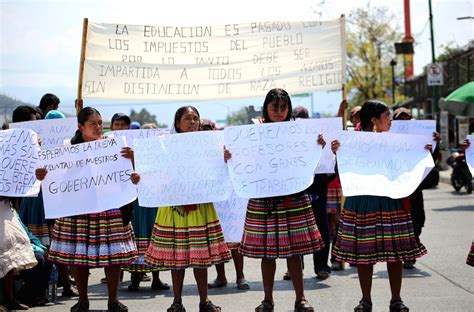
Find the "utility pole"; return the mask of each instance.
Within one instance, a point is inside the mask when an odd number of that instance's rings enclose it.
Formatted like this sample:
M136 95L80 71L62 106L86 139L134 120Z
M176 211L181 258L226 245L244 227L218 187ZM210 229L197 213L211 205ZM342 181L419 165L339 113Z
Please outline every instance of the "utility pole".
M395 86L396 82L395 77L395 67L397 64L396 60L394 59L392 59L390 63L392 72L392 104L394 105L396 101Z
M436 63L435 48L434 39L433 20L432 7L431 0L428 0L429 4L429 15L430 27L431 41L432 63L434 64ZM431 105L433 118L435 119L436 115L439 111L438 106L438 97L439 99L438 90L439 92L438 86L431 86L432 90L432 101Z
M405 27L405 35L402 42L413 44L414 39L411 33L411 27L410 4L410 0L404 0L404 5ZM413 51L413 50L409 53L403 53L404 61L404 70L405 70L404 74L405 82L414 75Z

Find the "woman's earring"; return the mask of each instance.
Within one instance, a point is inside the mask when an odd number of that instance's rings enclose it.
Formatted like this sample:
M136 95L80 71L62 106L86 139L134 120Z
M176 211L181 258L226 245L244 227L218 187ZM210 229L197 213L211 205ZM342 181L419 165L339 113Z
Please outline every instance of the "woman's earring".
M374 122L373 128L373 132L377 132L377 127L375 123Z

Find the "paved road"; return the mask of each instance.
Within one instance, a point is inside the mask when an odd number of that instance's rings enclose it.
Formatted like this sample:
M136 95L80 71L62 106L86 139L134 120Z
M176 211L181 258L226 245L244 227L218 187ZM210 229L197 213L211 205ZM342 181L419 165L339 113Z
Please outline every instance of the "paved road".
M467 266L465 262L471 241L474 237L474 195L469 196L464 193L456 194L448 184L441 183L438 188L425 191L425 201L427 221L421 237L429 253L417 262L415 270L405 271L401 296L412 311L474 311L474 268ZM360 298L359 286L356 272L353 267L341 272L334 272L328 280L321 281L316 280L312 271L312 259L308 255L305 259L305 268L304 272L306 295L317 311L351 311ZM260 261L246 259L245 272L252 288L248 291L238 291L233 282L223 289L209 291L211 300L222 307L224 311L253 311L255 306L262 300L263 292L260 274ZM142 291L130 294L127 289L129 282L125 281L120 286L119 295L122 301L128 306L130 311L166 311L172 301L172 291L158 292L149 290L150 283L142 283ZM281 280L285 269L285 262L281 259L277 264L275 287L275 311L293 311L294 297L291 282ZM374 311L387 311L390 297L388 278L384 264L378 264L374 271L373 295ZM92 311L102 311L106 309L107 303L106 288L98 282L103 275L103 270L92 270L89 290ZM188 311L198 311L198 298L192 272L188 269L185 281L183 302ZM60 300L56 305L32 309L36 311L69 311L75 300ZM226 265L228 281L236 280L232 265ZM164 281L170 283L171 279L169 272L164 272L160 274ZM212 268L209 272L210 280L216 276ZM129 275L125 274L125 280L129 279Z

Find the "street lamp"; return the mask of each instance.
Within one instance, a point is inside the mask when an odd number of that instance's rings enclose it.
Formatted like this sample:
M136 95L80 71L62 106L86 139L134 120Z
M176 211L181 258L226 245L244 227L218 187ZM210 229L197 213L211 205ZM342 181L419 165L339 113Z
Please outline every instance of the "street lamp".
M395 104L395 67L397 64L396 60L394 59L393 58L390 62L390 64L392 71L392 104Z

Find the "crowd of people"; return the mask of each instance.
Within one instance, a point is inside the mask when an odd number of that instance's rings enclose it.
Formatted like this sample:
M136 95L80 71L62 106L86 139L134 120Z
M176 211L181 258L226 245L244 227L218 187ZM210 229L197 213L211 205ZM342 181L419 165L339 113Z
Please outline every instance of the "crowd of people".
M249 200L246 214L242 239L238 242L226 242L217 213L212 203L199 203L181 206L146 208L139 205L137 200L127 205L103 212L52 219L45 219L42 195L23 198L19 206L10 198L0 197L0 217L4 226L0 231L0 276L6 296L6 307L14 311L47 304L46 291L52 270L57 270L63 297L78 297L77 303L70 308L72 312L89 311L88 284L89 268L104 268L108 294L108 312L129 311L118 297L118 289L124 271L131 272L131 282L127 289L132 292L140 291L140 282L152 279L151 289L159 291L171 288L160 280L159 271L171 270L173 301L166 312L186 312L182 296L185 270L192 267L198 291L200 312L222 311L220 307L209 299L208 288L218 288L227 286L224 264L233 259L237 276L236 285L242 291L250 288L244 274L244 257L260 259L264 293L263 299L255 308L256 312L274 311L273 289L276 269L276 259L285 258L288 270L283 279L291 280L295 293L294 312L315 311L304 293L302 256L312 254L316 278L323 280L329 278L332 270L344 270L344 262L357 267L362 296L354 311L359 312L373 311L371 293L373 264L386 261L391 293L390 311L410 311L400 296L403 269L413 269L416 260L427 252L419 238L425 219L423 207L422 184L408 199L396 199L378 196L351 196L343 198L336 165L335 174L316 174L312 185L308 189L295 194ZM350 120L356 131L382 132L390 130L392 120L389 108L380 101L366 101L362 107L354 107L350 113ZM293 107L288 93L282 89L273 89L268 92L263 103L261 123L285 122L310 116L304 107ZM85 107L77 114L78 129L68 144L77 144L103 139L103 120L99 111L91 107ZM45 94L38 107L20 106L13 113L12 122L65 117L58 109L59 100L54 94ZM194 106L183 106L176 111L172 127L176 133L217 130L213 122L202 118ZM112 117L110 129L114 131L133 128L131 118L118 112ZM324 133L314 138L322 148L328 143L336 157L340 145L339 141L325 142ZM412 119L409 111L401 109L393 113L393 119ZM122 156L134 163L134 153L130 147L122 148ZM45 168L38 168L35 173L38 180L44 180L48 173ZM216 266L217 275L214 281L208 282L208 268ZM17 292L14 286L14 279L17 272L24 284ZM130 177L131 183L140 184L140 174L134 172ZM224 149L223 158L225 162L232 158L232 150ZM439 149L427 144L427 148L436 158ZM474 265L472 246L467 264ZM341 116L348 105L344 100L339 111ZM439 134L433 133L433 139L439 143ZM147 124L141 128L153 128L157 125Z

